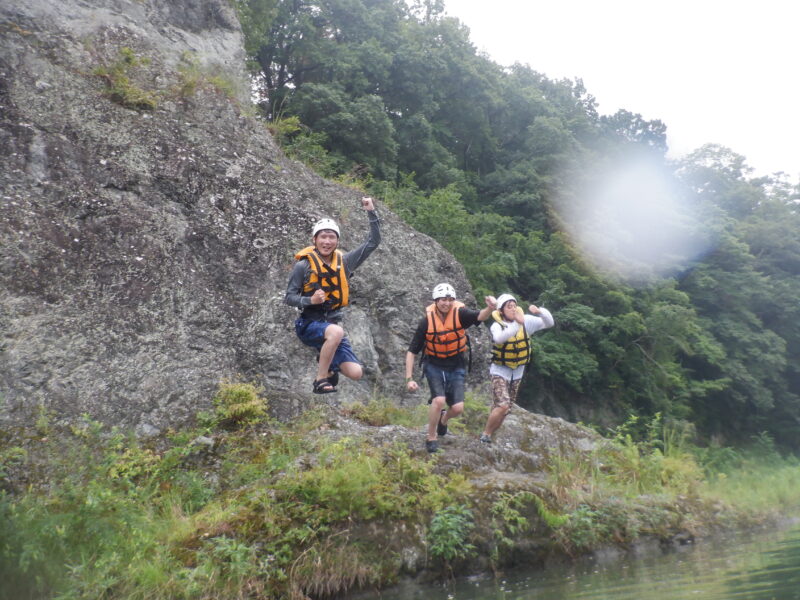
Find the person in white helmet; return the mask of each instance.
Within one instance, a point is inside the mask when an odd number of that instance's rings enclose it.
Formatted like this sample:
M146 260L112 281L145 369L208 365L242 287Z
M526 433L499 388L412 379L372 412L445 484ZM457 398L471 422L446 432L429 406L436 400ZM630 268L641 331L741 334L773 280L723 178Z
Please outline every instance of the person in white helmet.
M490 330L493 342L492 358L490 366L490 374L493 398L491 411L480 439L484 444L491 444L493 435L503 422L515 402L525 368L532 356L530 337L537 331L552 327L555 321L547 309L530 304L528 311L532 314L526 314L517 304L515 297L510 294L503 294L497 298L497 310L492 312Z
M405 380L407 390L413 392L420 388L413 378L413 369L416 356L423 351L423 373L428 382L430 392L426 449L431 453L438 452L438 437L447 434L447 421L463 413L464 387L467 366L468 344L466 329L488 319L495 306L495 299L490 296L485 297L486 307L479 311L467 308L457 300L454 288L449 283L441 283L434 287L432 294L433 303L427 307L425 316L419 322L407 352L405 366Z
M286 303L303 311L295 322L296 334L303 343L319 350L317 372L313 385L313 392L319 394L336 392L340 372L351 379L358 380L363 376L362 366L355 354L340 322L343 318L342 309L349 304L349 289L348 278L378 246L381 240L379 218L372 198L366 197L362 199L362 207L368 212L370 229L368 239L354 250L343 254L338 248L340 232L337 223L331 219L320 219L312 229L312 244L294 255L297 260L290 277L285 297Z

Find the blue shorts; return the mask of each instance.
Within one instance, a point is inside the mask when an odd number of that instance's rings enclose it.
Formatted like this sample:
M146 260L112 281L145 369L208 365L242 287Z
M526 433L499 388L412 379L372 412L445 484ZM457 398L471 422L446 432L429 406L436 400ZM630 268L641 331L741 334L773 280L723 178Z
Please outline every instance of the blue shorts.
M298 337L303 344L320 350L324 342L324 334L326 329L331 323L323 321L299 318L295 322L295 330ZM341 363L350 362L361 365L353 350L347 337L343 337L338 346L330 365L329 370L333 372L339 372Z
M431 395L428 403L430 404L433 398L444 396L448 406L453 406L464 401L466 369L462 368L452 369L443 369L426 362L423 370L428 383Z

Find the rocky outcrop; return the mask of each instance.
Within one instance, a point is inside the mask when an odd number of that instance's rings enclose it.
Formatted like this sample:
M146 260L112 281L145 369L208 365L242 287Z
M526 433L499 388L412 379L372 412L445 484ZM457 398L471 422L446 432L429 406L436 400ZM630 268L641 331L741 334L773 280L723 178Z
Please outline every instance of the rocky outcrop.
M359 244L367 232L367 220L359 205L361 192L324 180L282 154L249 104L241 33L234 13L225 0L31 0L0 5L0 260L0 421L7 426L27 424L41 410L57 420L71 421L86 413L101 421L136 428L141 434L154 434L207 408L220 379L237 377L262 382L275 415L286 420L320 397L310 395L315 357L293 335L294 310L281 302L295 251L309 242L311 225L318 217L333 216L341 222L345 250ZM345 323L367 372L360 383L343 382L338 401L388 395L400 402L420 402L401 395L405 348L433 284L450 280L460 292L469 290L462 267L432 240L406 226L378 201L383 225L383 243L353 278L353 305ZM473 334L474 377L483 378L488 342L483 331Z

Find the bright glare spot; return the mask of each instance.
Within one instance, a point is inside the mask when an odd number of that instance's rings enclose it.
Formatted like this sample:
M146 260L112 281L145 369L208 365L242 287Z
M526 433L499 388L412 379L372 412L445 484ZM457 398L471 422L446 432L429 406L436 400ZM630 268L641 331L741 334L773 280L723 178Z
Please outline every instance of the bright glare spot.
M640 159L587 177L589 184L573 199L562 198L558 205L564 229L585 260L604 275L621 280L632 285L647 283L660 278L676 276L709 250L711 240L687 194L680 192L670 178L655 165Z

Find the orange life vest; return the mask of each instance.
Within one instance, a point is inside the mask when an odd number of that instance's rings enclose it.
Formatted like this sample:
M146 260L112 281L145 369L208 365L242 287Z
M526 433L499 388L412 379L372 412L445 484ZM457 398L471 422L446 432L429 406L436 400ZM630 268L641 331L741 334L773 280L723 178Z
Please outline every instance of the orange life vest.
M317 289L321 289L326 292L326 303L321 306L328 310L336 310L349 304L349 288L343 262L343 255L338 249L333 252L330 265L324 262L313 246L308 246L298 252L294 257L298 260L307 259L311 270L308 281L303 285L303 294L312 294Z
M447 358L455 356L467 350L467 335L465 329L461 326L458 309L465 305L457 300L443 321L435 307L435 303L430 305L426 309L426 313L428 325L425 337L424 353L435 358Z

